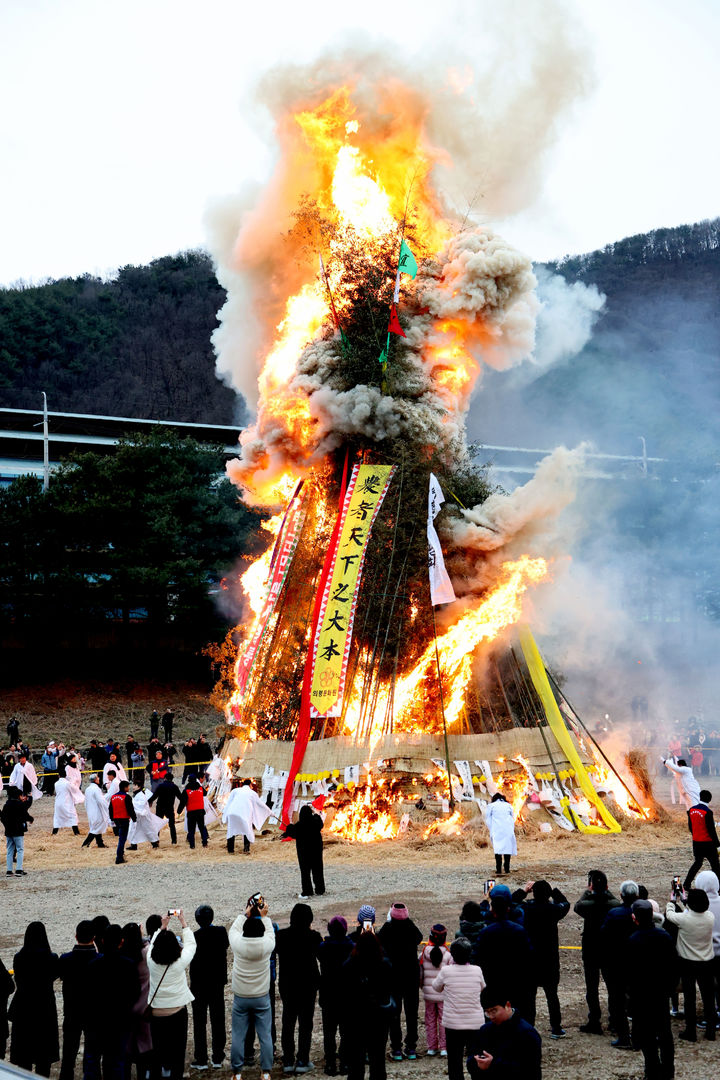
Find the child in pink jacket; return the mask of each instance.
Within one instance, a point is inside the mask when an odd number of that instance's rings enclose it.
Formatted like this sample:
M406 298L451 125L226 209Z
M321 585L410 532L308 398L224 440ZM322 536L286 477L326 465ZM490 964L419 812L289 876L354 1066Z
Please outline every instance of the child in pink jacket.
M452 962L450 952L446 945L447 929L441 924L434 924L431 930L428 943L423 949L419 957L420 973L420 983L425 1004L425 1022L428 1056L435 1056L439 1052L442 1057L446 1056L446 1041L443 1023L443 992L433 989L433 981L443 966Z

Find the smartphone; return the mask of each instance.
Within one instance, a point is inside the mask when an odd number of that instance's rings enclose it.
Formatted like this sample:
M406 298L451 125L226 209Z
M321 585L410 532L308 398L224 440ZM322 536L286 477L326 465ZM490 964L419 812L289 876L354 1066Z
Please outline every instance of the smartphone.
M368 932L373 932L373 925L372 921L368 921L364 921L363 926L363 931Z
M495 886L496 882L496 879L486 879L484 889L486 895L489 895L491 891Z
M168 916L175 916L179 915L179 913L180 909L168 909Z
M671 891L672 896L679 896L681 899L683 895L682 881L681 876L677 875L672 878Z

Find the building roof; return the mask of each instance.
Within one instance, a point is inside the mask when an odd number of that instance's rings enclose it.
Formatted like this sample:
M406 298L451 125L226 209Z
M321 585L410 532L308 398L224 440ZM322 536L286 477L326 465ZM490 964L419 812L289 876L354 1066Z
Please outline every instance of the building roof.
M190 436L200 442L222 446L227 459L237 456L241 426L189 423L167 419L161 420L48 411L48 445L50 466L56 466L73 451L110 452L121 438L149 432L158 427L174 431L178 435ZM35 410L0 408L0 483L6 484L22 474L43 475L43 409Z

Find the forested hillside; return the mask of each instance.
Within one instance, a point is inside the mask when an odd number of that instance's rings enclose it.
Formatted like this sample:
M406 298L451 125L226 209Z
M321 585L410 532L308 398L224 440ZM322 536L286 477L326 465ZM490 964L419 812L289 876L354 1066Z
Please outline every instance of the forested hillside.
M87 275L36 286L0 289L0 404L6 407L38 408L42 389L47 393L50 410L212 423L233 423L238 417L240 398L215 376L215 359L210 339L226 294L217 283L209 255L193 250L159 259L146 266L122 268L111 282Z

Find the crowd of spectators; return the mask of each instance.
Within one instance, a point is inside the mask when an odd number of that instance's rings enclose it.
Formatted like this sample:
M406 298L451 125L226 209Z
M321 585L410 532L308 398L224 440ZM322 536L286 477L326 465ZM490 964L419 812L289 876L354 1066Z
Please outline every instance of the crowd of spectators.
M42 922L31 922L9 972L0 962L0 1049L4 1057L7 1039L6 1000L15 991L9 1006L10 1061L47 1077L54 1062L60 1061L60 1080L73 1079L81 1050L83 1080L130 1077L133 1066L139 1080L183 1080L191 1014L194 1054L189 1067L199 1071L224 1066L228 1049L234 1080L258 1059L263 1080L269 1080L275 1061L284 1075L302 1075L316 1068L310 1054L315 1023L320 1021L325 1074L384 1080L387 1060L415 1062L421 1054L445 1059L449 1079L539 1080L542 1073L542 1039L536 1027L539 989L544 993L551 1039L563 1039L558 925L571 914L571 904L559 889L540 879L514 891L497 883L487 897L464 903L455 934L438 921L424 935L403 902L394 903L381 922L373 905L363 903L351 928L341 914L330 918L324 935L315 929L312 907L297 902L284 929L270 918L268 901L256 892L229 928L215 923L213 909L205 903L195 911L196 931L189 928L182 910L172 910L120 926L101 916L79 921L74 947L58 956ZM641 885L626 879L615 898L602 871L593 870L573 912L583 921L582 952L588 1014L579 1036L604 1036L600 986L606 987L611 1051L643 1051L646 1078L673 1077L675 1048L674 1023L684 1023L676 1038L685 1042L716 1039L720 960L720 899L716 874L701 872L686 895L678 883L662 910ZM226 995L229 958L232 962L229 1022ZM55 984L62 992L62 1025L58 1023ZM421 1002L424 1007L425 1040L419 1038ZM703 1019L697 1016L697 993L702 1001Z

